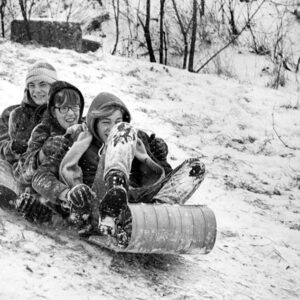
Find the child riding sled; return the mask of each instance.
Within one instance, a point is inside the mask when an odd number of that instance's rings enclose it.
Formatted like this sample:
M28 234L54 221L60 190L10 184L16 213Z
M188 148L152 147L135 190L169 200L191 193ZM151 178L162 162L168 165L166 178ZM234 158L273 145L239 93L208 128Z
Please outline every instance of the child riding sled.
M120 215L127 211L127 203L151 203L184 204L197 189L204 178L205 168L203 163L198 158L188 159L173 170L167 161L168 147L164 141L135 128L130 124L131 116L127 106L117 97L109 93L100 93L91 103L87 116L87 127L78 137L62 160L59 167L60 178L53 176L54 166L49 169L41 167L33 177L32 186L42 197L54 200L65 198L63 205L73 211L82 215L90 213L86 234L97 232L114 235L116 231L116 224ZM52 191L55 186L55 195Z

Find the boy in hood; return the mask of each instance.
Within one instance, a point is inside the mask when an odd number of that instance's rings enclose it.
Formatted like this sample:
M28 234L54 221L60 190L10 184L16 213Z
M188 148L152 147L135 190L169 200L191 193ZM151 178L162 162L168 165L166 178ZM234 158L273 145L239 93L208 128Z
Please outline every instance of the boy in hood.
M59 163L65 153L82 129L82 117L84 106L84 99L82 94L78 88L67 82L61 81L57 81L51 85L49 93L49 100L47 106L46 113L41 122L33 130L28 145L28 149L21 157L18 162L13 165L13 174L16 180L21 184L25 186L31 186L33 176L38 169L41 168L51 171L56 164ZM34 215L40 207L39 203L32 195L24 194L17 200L17 208L22 211L25 216L29 217L29 213ZM58 203L53 203L52 208L56 209ZM32 209L34 204L37 209ZM56 174L51 174L51 176L56 176ZM55 193L55 187L52 192ZM36 214L35 218L39 218Z
M0 119L0 158L5 160L12 164L20 158L20 155L26 151L29 138L32 130L41 120L48 98L48 94L51 84L57 80L57 74L55 69L52 65L45 61L38 61L28 69L25 81L25 93L21 105L13 105L4 110Z

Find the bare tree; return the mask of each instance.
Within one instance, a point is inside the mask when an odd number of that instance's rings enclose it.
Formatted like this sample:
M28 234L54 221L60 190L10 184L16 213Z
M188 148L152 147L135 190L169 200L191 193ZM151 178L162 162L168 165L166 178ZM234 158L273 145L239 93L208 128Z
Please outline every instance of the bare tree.
M175 14L177 19L183 39L184 46L183 55L183 64L182 68L185 69L187 64L188 50L188 34L191 24L191 22L192 18L185 27L183 23L183 19L181 15L179 13L179 9L178 11L177 5L175 0L172 0L174 11L175 9Z
M190 50L188 67L188 71L193 72L194 58L195 48L196 42L197 24L197 11L198 7L197 0L193 0L192 20L192 30L191 39Z
M70 3L68 6L65 2L64 7L64 9L67 10L66 22L68 23L72 13L73 1L70 1Z
M150 20L151 18L150 7L151 9L150 4L151 0L147 0L146 5L146 17L145 24L139 15L138 16L139 21L141 24L143 28L144 32L144 34L147 46L150 60L150 62L156 62L156 59L154 54L154 50L153 50L151 37L150 30Z
M215 53L200 66L196 71L198 73L216 57L231 44L234 43L241 34L248 26L254 17L266 1L267 0L262 0L261 2L253 13L248 19L243 28L239 31L238 35L234 36L229 42Z
M165 0L160 0L160 39L159 56L159 60L160 64L163 64L164 62L164 47L165 43L164 34L164 10Z
M21 11L25 24L25 26L27 34L28 39L31 40L31 36L29 23L28 19L27 8L27 0L19 0L19 4L21 9Z
M112 4L114 13L114 16L116 28L116 37L114 47L111 54L114 55L116 53L117 45L118 47L119 35L119 21L120 9L120 5L119 0L112 0Z
M5 28L4 24L5 10L7 3L7 1L5 0L1 0L0 5L0 10L1 24L2 36L4 39L5 35Z
M233 2L235 0L228 0L228 7L230 16L229 17L229 22L231 29L231 34L234 36L238 35L239 32L238 31L235 20L235 10Z
M199 8L200 12L200 17L203 17L205 14L205 0L201 0L200 5L200 10Z

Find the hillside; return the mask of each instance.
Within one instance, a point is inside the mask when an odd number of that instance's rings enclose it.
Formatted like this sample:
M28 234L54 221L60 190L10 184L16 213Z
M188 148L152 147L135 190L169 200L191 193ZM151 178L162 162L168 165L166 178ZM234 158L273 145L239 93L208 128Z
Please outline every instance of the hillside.
M41 58L46 59L55 66L61 80L66 80L75 85L82 91L86 101L86 110L97 93L104 91L114 93L124 100L132 112L134 124L165 139L169 145L170 162L174 167L187 157L200 156L207 167L207 177L188 204L206 204L215 212L218 225L218 237L214 248L209 255L147 256L120 255L89 245L66 233L50 232L43 228L39 229L20 218L0 210L0 299L215 299L300 299L300 201L300 120L299 95L292 90L278 91L252 85L242 84L236 80L207 75L194 74L181 70L131 59L126 59L101 53L78 54L73 51L22 45L0 39L0 112L7 106L21 101L26 71L29 65Z

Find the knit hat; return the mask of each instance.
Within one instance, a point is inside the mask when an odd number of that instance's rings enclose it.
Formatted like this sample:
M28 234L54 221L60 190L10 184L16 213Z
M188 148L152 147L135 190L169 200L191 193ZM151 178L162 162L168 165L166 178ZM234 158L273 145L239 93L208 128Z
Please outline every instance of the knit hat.
M47 82L47 83L51 84L57 80L57 74L55 68L50 64L44 61L39 61L29 68L26 77L26 86L31 82L35 80L39 80Z

